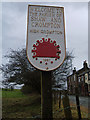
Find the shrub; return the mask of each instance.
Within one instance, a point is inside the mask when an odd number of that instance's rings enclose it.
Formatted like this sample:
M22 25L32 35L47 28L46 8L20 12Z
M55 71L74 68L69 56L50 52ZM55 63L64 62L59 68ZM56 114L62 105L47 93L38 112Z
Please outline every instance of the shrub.
M24 85L21 90L21 92L23 92L25 94L29 94L35 92L35 91L32 87L28 85Z

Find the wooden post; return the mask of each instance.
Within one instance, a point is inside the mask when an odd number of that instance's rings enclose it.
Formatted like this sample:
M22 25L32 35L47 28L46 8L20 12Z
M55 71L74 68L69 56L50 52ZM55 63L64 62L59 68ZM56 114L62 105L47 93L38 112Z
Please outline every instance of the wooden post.
M42 120L47 120L48 119L52 120L52 85L51 72L43 71L42 72L42 77L41 82L42 80L41 87L41 95L42 99L41 97L42 111Z
M54 96L53 99L53 103L56 104L55 92L57 91L55 91L53 92Z
M79 120L81 120L81 113L80 109L79 96L78 83L78 78L77 74L75 74L75 78L76 84L75 88L76 100L77 109Z
M67 95L67 91L65 91L64 96L62 99L63 102L64 112L66 120L72 120L72 115L70 106L69 97Z
M54 91L54 99L53 100L55 105L56 103L56 91Z
M75 88L76 96L76 101L78 114L79 120L81 120L81 114L80 107L79 98L78 87Z
M59 93L59 109L61 106L61 90Z

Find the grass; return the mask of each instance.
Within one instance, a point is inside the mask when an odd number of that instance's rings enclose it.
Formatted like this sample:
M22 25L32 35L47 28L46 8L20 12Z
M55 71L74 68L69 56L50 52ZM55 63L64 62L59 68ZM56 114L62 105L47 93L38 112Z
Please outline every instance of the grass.
M61 106L59 109L59 105L57 101L57 104L55 104L53 109L54 113L54 118L61 118L61 119L65 118L64 109L63 104L61 101ZM74 103L70 103L70 106L73 120L76 119L74 120L78 120L78 114L76 105ZM81 114L82 120L86 120L85 119L87 120L89 112L88 109L82 106L80 106L81 112Z
M31 118L40 114L41 110L40 99L40 95L34 94L27 95L23 95L20 90L16 90L12 91L2 91L2 97L3 95L2 102L2 111L3 115L2 113L3 118Z
M2 91L2 114L3 118L32 118L38 115L40 116L41 114L41 97L40 95L35 93L28 95L23 95L20 90L16 90L12 91ZM64 110L63 105L61 100L61 108L59 108L59 105L57 100L57 104L53 104L53 118L61 118L61 119L65 118ZM75 120L78 119L78 115L76 105L72 103L70 103L71 110L73 118L75 118ZM81 109L81 114L83 119L88 117L88 111L85 107L81 106L80 105Z
M17 90L11 91L7 91L3 90L2 93L2 97L5 98L21 98L26 96L21 92L21 91L16 89Z

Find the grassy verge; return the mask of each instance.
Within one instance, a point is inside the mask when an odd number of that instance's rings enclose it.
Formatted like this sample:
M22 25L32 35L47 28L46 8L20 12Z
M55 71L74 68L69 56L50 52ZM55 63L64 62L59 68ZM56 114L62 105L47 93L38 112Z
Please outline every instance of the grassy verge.
M38 94L32 93L34 94L27 95L23 95L20 90L15 90L13 91L2 91L2 109L3 107L2 111L3 115L2 113L3 118L13 118L11 119L16 118L32 118L38 115L41 115L41 96ZM53 118L57 118L61 119L65 118L64 110L62 102L61 103L61 108L59 108L59 105L57 100L57 104L53 104ZM76 105L72 103L70 103L71 110L72 114L72 117L76 119L75 120L79 119L78 118L78 115ZM80 105L81 111L81 115L83 119L82 120L86 119L85 118L87 119L88 117L88 111L85 107L81 106Z
M22 98L26 96L20 91L21 90L16 89L12 91L8 90L7 91L5 90L2 91L2 98Z
M53 109L54 113L54 116L53 114L54 118L61 118L61 119L65 118L64 110L62 102L61 101L61 106L59 109L59 104L58 103L54 105ZM76 119L74 120L78 120L78 114L76 105L74 103L70 103L71 112L72 114L73 120ZM85 119L87 120L89 112L88 109L82 106L80 106L81 112L81 114L82 120L86 120Z
M3 118L32 118L32 117L37 115L40 114L41 108L39 107L41 107L40 103L41 99L40 101L40 95L36 94L34 94L26 95L26 96L21 93L20 90L15 90L13 91L2 91L3 98L2 99L2 109L3 107L2 111L3 115L2 113Z

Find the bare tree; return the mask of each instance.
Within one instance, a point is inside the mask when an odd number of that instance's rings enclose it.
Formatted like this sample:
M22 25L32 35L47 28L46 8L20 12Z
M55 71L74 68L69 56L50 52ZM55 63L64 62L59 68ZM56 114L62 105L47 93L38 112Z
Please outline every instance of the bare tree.
M6 65L2 64L2 67L1 65L0 69L2 72L3 78L4 78L2 82L3 85L7 87L8 86L9 88L10 84L10 83L14 83L15 85L18 84L22 84L32 86L34 86L31 88L35 89L40 92L40 71L36 70L33 66L32 67L28 60L26 54L26 50L24 49L19 49L17 50L11 50L11 51L8 55L4 56L5 58L9 60L8 63L4 64Z
M66 82L67 78L67 77L72 71L72 61L74 57L72 54L73 53L68 51L67 50L66 55L64 62L59 68L54 71L53 70L53 74L54 84L57 84L58 86L58 84Z
M27 58L26 51L26 49L24 48L22 49L15 50L11 50L11 51L7 56L6 54L5 58L8 59L8 63L4 64L3 63L1 67L0 68L1 72L2 70L3 78L4 78L3 81L3 85L5 86L9 86L12 81L15 85L18 84L22 84L32 86L32 88L36 89L40 94L41 88L41 84L40 79L41 81L40 72L40 71L35 69L29 62ZM66 78L69 74L72 68L72 53L67 52L66 55L65 61L64 62L59 68L52 72L53 80L54 81L53 84L57 83L61 81L65 81ZM55 79L58 77L59 75L59 79Z

